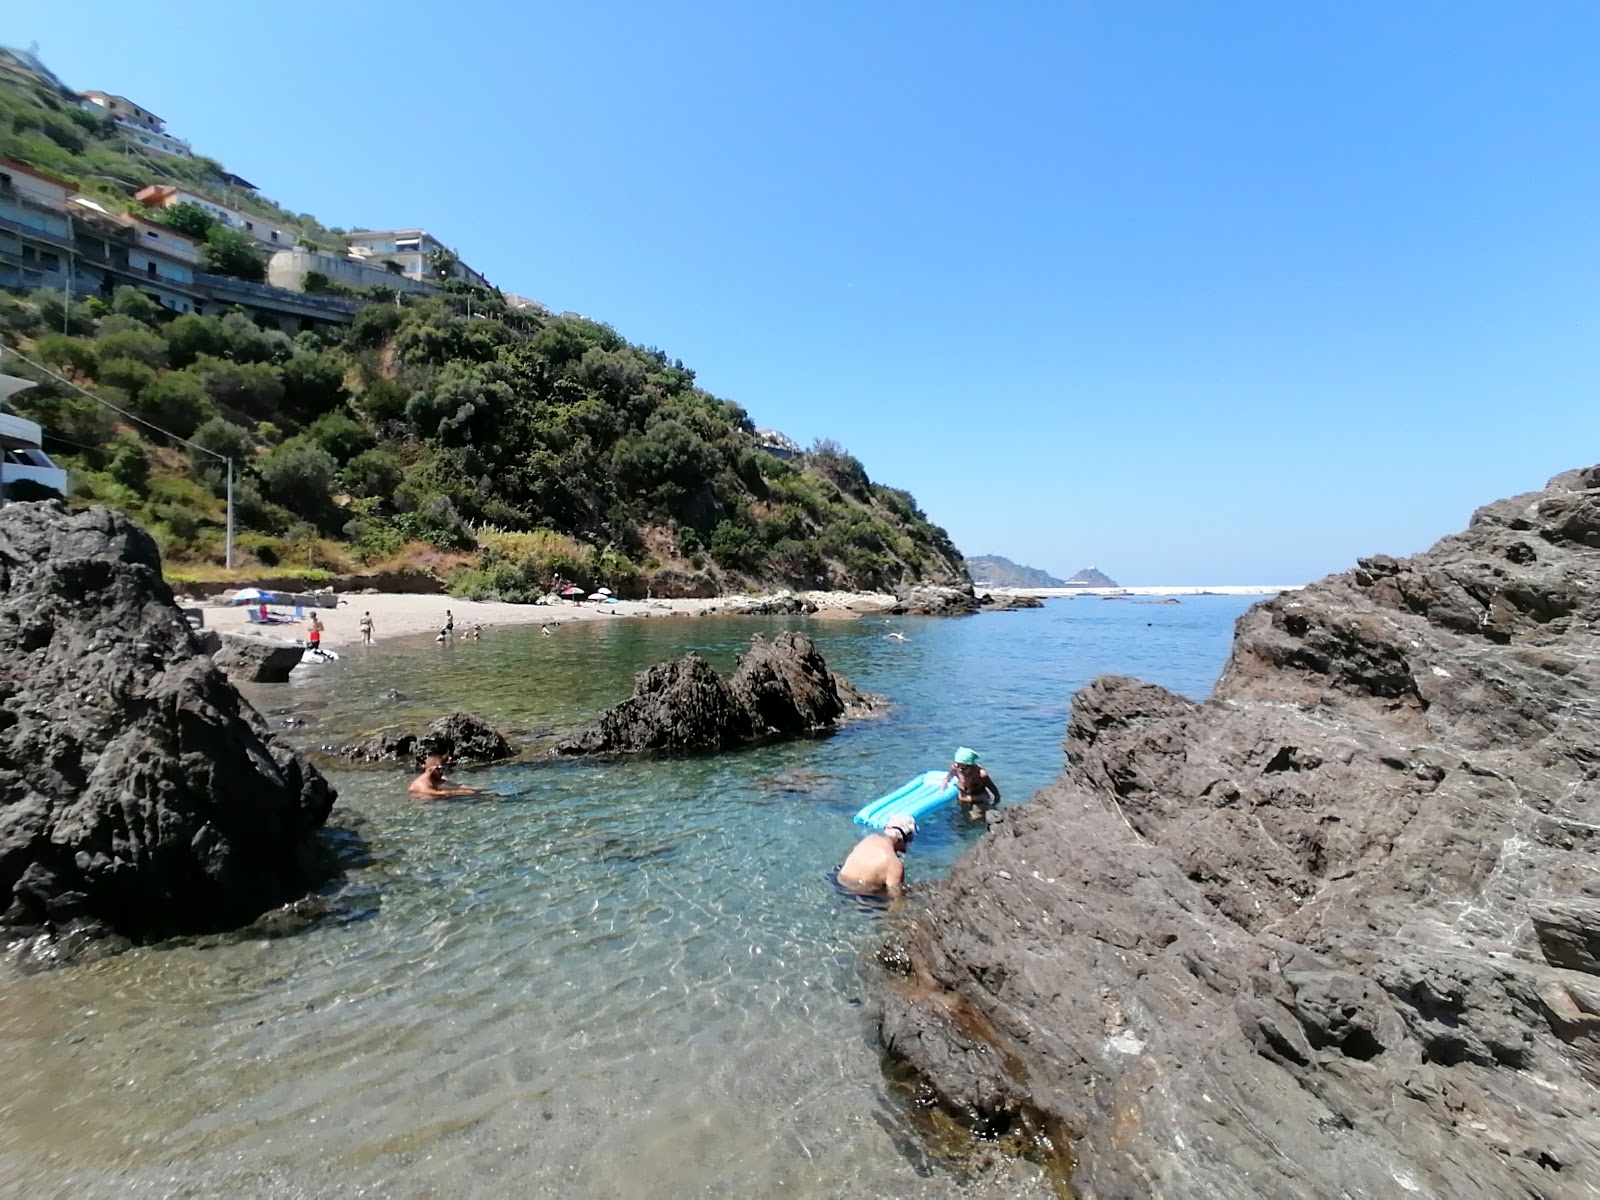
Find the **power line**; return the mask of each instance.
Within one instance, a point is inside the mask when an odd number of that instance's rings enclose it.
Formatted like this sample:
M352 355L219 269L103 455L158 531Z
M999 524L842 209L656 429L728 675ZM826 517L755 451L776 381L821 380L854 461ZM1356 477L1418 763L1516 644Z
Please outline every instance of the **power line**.
M224 463L227 469L225 566L232 570L235 525L234 518L233 491L234 461L232 457L220 454L193 441L176 434L91 392L47 367L34 361L13 348L0 346L0 350L7 350L14 356L38 371L125 418ZM70 310L70 298L65 306Z

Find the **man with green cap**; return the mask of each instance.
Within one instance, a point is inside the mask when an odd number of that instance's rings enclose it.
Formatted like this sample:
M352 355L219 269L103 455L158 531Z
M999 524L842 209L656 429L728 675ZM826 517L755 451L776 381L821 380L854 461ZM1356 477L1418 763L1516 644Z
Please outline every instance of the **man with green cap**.
M965 746L956 749L953 762L945 778L945 787L954 779L958 788L958 800L964 811L974 818L982 818L989 808L1001 801L1000 791L985 769L980 766L977 752Z

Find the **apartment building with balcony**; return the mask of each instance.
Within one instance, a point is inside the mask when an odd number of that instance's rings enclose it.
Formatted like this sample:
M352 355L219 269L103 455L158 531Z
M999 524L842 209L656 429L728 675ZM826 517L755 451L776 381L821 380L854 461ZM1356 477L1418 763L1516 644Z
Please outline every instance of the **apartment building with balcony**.
M150 210L157 211L184 203L200 209L225 226L247 234L266 246L280 248L292 247L296 240L294 234L271 223L175 186L152 184L135 193L135 199Z
M406 278L431 283L440 283L433 268L433 259L436 252L444 251L454 255L454 251L423 229L356 231L343 235L350 257L381 268L387 263L395 263ZM493 287L485 277L456 258L450 278L486 288Z
M124 97L98 91L89 91L81 94L80 102L84 108L112 121L124 138L154 152L182 157L192 157L193 151L188 143L167 133L162 119Z
M72 183L8 159L0 159L0 287L27 290L42 287L61 286L74 246L72 225L66 210L66 201L75 189Z
M66 203L75 231L72 290L79 294L98 294L109 301L118 286L134 286L171 311L181 313L204 312L207 297L195 278L200 255L196 241L165 226L126 214L111 212L92 199L78 195Z

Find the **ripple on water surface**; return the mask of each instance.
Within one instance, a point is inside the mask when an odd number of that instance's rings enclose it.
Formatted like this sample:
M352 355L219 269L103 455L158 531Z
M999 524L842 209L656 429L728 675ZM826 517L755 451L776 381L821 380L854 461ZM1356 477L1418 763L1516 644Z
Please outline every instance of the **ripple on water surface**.
M1136 673L1199 698L1211 688L1244 600L1202 597L1169 607L1070 599L1037 611L953 621L874 621L810 626L831 665L896 702L891 715L821 740L698 760L506 765L475 773L502 800L412 805L398 771L334 772L342 807L361 815L371 858L348 882L376 897L367 919L332 922L283 940L162 948L0 984L0 1040L11 1083L0 1103L0 1192L45 1195L488 1195L554 1192L577 1195L1050 1195L1034 1167L1005 1159L966 1166L932 1159L878 1070L865 959L892 913L840 898L827 879L854 839L850 816L865 799L944 759L956 742L977 745L1012 803L1056 776L1069 694L1099 672ZM632 671L692 648L724 667L752 633L784 622L659 620L492 632L479 644L384 643L286 687L253 692L262 709L309 716L306 741L333 742L463 707L540 738L627 694ZM928 820L908 863L913 879L941 875L978 834L950 815Z

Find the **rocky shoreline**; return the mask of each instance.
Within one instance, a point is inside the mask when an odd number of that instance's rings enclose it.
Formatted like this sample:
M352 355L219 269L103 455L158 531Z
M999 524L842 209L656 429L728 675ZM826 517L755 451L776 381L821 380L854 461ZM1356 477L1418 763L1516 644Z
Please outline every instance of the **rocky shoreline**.
M1084 1196L1589 1196L1600 1137L1600 881L1594 853L1600 748L1600 467L1479 510L1469 528L1410 560L1370 557L1353 570L1258 606L1239 621L1232 656L1213 696L1202 705L1129 678L1101 678L1075 697L1067 738L1070 769L1056 784L998 819L881 955L889 968L879 1032L886 1051L946 1111L989 1135L1027 1127L1071 1157L1062 1182Z
M315 837L334 804L336 794L319 772L271 732L204 651L163 582L156 543L128 519L101 507L70 515L57 504L37 503L0 508L0 937L126 943L238 928L278 905L302 897L323 878L327 865Z

